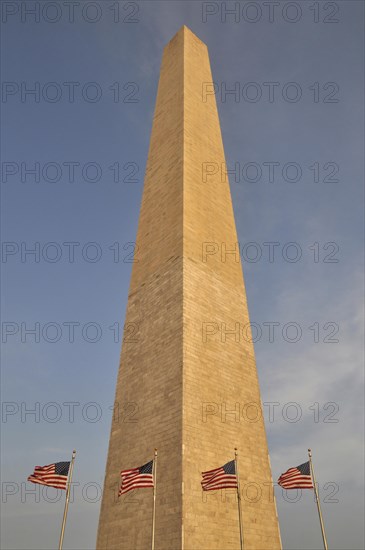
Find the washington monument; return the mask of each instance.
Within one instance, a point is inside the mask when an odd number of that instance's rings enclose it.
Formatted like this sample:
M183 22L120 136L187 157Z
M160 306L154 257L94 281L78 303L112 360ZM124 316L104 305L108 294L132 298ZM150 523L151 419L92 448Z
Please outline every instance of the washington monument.
M245 549L274 550L281 548L279 528L272 488L272 480L253 345L251 339L243 336L243 327L249 327L249 317L228 178L213 167L225 165L225 158L216 102L214 94L203 95L205 83L213 83L207 46L184 25L164 49L147 163L137 238L136 260L133 265L126 316L126 326L115 396L115 412L111 432L97 542L97 549L148 550L151 546L152 489L139 489L117 498L121 470L139 466L153 459L154 448L158 449L155 550L240 550L240 541L236 494L230 490L202 493L200 472L218 467L234 459L234 447L238 448L239 476L242 494L242 519ZM134 412L122 415L127 409Z

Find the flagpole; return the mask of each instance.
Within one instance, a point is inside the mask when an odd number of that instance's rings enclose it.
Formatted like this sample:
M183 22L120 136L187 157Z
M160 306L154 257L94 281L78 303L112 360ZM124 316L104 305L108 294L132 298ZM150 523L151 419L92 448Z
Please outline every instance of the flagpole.
M324 550L328 550L327 542L326 537L323 519L320 506L320 502L318 493L316 483L314 471L312 460L312 456L311 449L308 449L308 454L309 458L310 468L312 478L314 489L316 500L318 511L320 523L322 534L323 542L324 546Z
M67 484L66 496L64 512L60 537L59 544L59 550L62 550L63 541L64 535L67 516L69 502L70 492L74 462L75 460L76 452L74 449L72 456Z
M237 481L237 486L238 508L239 524L240 536L240 549L243 550L244 546L243 531L242 512L241 507L241 498L240 485L238 467L238 452L236 447L235 449L235 469Z
M155 544L155 523L156 501L156 497L157 479L156 475L157 471L157 450L156 448L154 452L153 471L153 504L152 525L152 533L151 550L154 550Z

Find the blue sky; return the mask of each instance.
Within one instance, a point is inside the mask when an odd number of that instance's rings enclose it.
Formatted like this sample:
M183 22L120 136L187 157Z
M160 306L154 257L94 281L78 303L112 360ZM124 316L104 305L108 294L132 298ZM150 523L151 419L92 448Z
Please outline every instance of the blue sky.
M3 516L2 547L8 549L47 549L56 546L64 502L48 502L54 492L36 502L37 495L24 493L35 488L24 483L34 466L67 459L77 448L75 502L71 504L64 549L94 549L107 448L117 369L131 268L130 257L136 232L162 49L184 23L208 45L228 167L239 171L230 181L251 317L261 335L255 346L263 403L276 403L272 419L264 406L274 480L284 470L305 461L308 445L313 451L331 549L364 548L362 521L363 499L363 399L362 395L363 275L363 2L278 2L270 8L264 2L240 2L238 13L225 16L221 2L104 2L75 4L73 23L70 8L61 2L2 2L2 339L2 442ZM312 494L306 493L297 503L286 503L280 491L276 494L284 549L320 548L321 538ZM38 3L39 17L25 11ZM268 323L276 323L274 337L270 339ZM236 86L239 96L223 94ZM294 341L296 329L302 334L298 342ZM268 256L271 242L275 256Z

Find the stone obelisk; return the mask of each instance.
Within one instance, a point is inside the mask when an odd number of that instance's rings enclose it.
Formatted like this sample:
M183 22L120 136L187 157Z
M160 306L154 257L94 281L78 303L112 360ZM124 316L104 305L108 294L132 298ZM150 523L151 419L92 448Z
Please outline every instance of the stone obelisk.
M126 317L126 326L116 390L114 419L112 424L97 542L97 549L147 550L151 544L152 489L139 489L116 498L120 470L139 466L153 459L154 447L158 449L155 550L239 550L240 542L236 495L228 490L202 494L200 472L218 467L234 459L234 448L238 447L245 549L272 550L281 548L277 515L271 487L272 481L253 346L249 336L249 318L228 179L222 176L221 167L225 159L215 96L203 94L204 87L212 78L207 47L184 25L167 45L164 50L147 164L138 231L136 260L133 266Z

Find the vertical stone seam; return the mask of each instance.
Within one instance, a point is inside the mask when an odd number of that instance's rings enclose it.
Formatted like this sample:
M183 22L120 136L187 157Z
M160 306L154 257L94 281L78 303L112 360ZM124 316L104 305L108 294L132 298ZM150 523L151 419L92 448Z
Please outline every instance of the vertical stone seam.
M185 244L185 233L184 229L185 215L185 179L184 181L185 173L185 41L186 29L184 25L183 29L182 46L182 69L183 73L182 100L182 227L182 296L182 351L182 365L181 374L182 378L181 389L182 393L181 400L182 405L181 424L181 456L184 457L184 406L185 402L184 393L184 369L185 359L184 355L185 351L184 338L185 333L184 326L184 298L185 276L184 272ZM181 550L184 550L184 513L185 507L183 486L184 488L184 459L182 459L181 464Z

